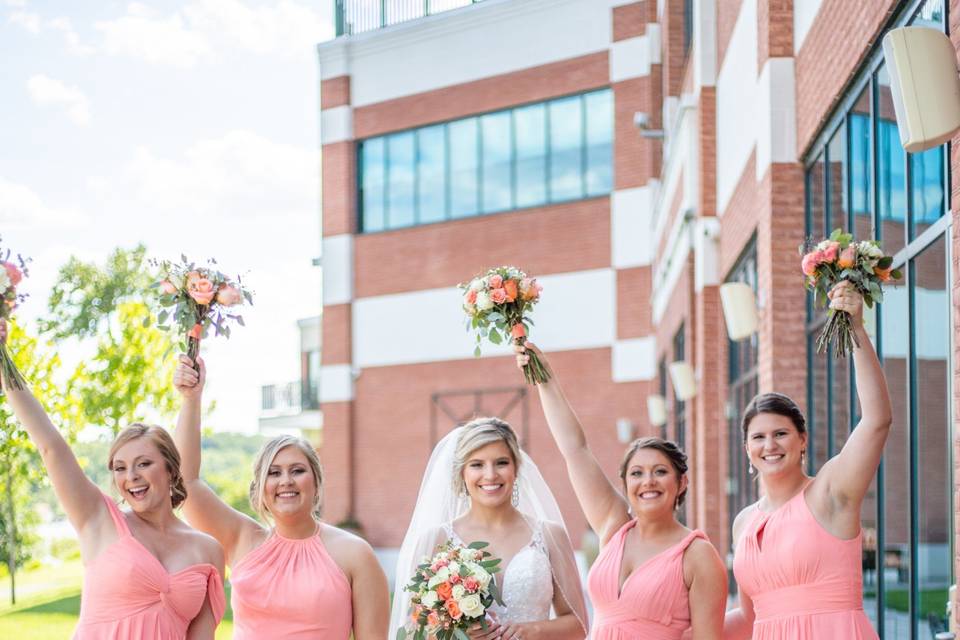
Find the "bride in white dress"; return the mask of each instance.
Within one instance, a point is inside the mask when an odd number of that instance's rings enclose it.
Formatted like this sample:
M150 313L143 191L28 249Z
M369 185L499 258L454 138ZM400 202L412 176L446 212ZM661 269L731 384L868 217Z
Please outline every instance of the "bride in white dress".
M409 621L409 592L403 591L418 563L433 553L437 545L449 540L462 544L480 541L490 543L486 550L501 560L500 571L495 575L505 607L495 603L490 610L486 632L477 625L469 631L470 640L581 640L587 636L588 623L581 585L571 545L557 503L534 463L519 447L516 436L508 424L496 418L480 418L454 430L438 443L428 463L415 510L398 558L389 639L396 638L398 629Z

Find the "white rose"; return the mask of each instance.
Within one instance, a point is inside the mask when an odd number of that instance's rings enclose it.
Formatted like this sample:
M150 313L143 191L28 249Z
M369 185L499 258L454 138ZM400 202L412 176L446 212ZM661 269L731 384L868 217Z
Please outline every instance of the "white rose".
M8 288L10 287L12 283L5 269L0 268L0 292L4 292Z
M482 311L486 311L493 308L494 304L488 293L484 291L480 291L477 295L476 302L476 306L478 310Z
M469 563L468 567L472 576L477 580L482 590L486 590L492 576L481 566L475 563Z
M420 601L422 605L429 608L433 608L434 606L439 600L438 594L433 590L429 590L422 596Z
M465 587L461 584L456 584L452 589L452 594L453 598L459 601L464 595L466 591Z
M884 257L883 251L880 248L873 244L868 242L863 242L858 245L859 253L870 258L877 259Z
M478 292L484 289L484 284L483 280L478 278L471 281L469 286L469 290Z
M478 594L470 594L458 600L458 604L464 616L471 618L478 618L484 614L485 610Z
M432 589L438 585L448 580L450 576L449 570L445 567L439 570L428 582L428 587Z
M451 574L449 575L454 575L459 574L460 570L460 564L455 561L451 561L447 568Z

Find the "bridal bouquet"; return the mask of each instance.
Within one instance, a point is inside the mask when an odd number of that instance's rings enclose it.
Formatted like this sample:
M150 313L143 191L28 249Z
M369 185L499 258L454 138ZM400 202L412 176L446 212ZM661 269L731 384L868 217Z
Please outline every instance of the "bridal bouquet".
M241 286L239 277L234 281L214 268L215 261L209 260L209 267L199 267L182 255L180 264L167 261L152 262L160 271L160 279L151 286L159 290L159 303L162 308L158 314L158 324L161 329L169 330L168 319L172 321L186 337L186 342L181 344L181 348L194 362L199 352L200 339L206 336L210 327L214 327L215 335L230 336L229 320L234 320L243 327L243 316L230 312L231 308L246 302L252 305L252 294Z
M476 331L476 346L473 354L479 357L481 338L486 338L495 344L501 344L511 337L516 344L525 344L527 333L527 325L533 325L532 320L525 314L539 301L542 288L535 279L513 266L502 266L488 271L459 286L463 293L463 308L467 315L466 331ZM529 352L530 360L524 367L524 377L530 385L549 381L550 375L535 353Z
M825 307L828 302L828 293L834 285L844 280L850 281L862 295L865 303L869 307L884 300L881 284L902 278L900 270L892 268L893 257L884 254L877 241L854 241L852 235L836 228L828 238L814 245L810 240L800 247L801 267L804 274L806 287L813 292L818 306ZM829 309L828 320L817 340L817 350L820 354L826 350L831 340L835 341L833 352L837 358L845 357L859 342L851 327L851 318L847 312Z
M17 292L17 287L24 276L29 275L26 265L28 261L17 255L15 261L11 259L11 252L8 248L5 252L0 249L0 319L9 320L15 308L25 299L27 295ZM0 376L13 388L20 390L24 388L25 381L22 375L18 370L4 344L0 344Z
M475 541L466 547L449 542L439 546L434 556L418 566L405 590L414 593L411 597L410 622L397 631L397 640L428 640L468 640L467 629L478 622L486 631L486 611L495 601L503 605L493 574L499 571L500 560L483 550L489 544Z

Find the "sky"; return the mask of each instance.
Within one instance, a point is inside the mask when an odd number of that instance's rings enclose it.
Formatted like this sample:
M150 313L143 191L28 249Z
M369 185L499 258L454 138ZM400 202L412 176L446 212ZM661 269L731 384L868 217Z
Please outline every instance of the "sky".
M320 254L318 92L315 44L332 37L330 0L157 0L152 2L0 0L0 245L32 257L31 276L20 288L32 296L18 311L18 320L29 325L43 312L58 270L70 256L101 262L113 248L146 244L150 257L178 259L182 252L199 263L213 256L225 273L244 274L244 283L255 291L254 307L242 309L247 327L237 327L229 340L214 337L203 342L209 377L205 398L216 401L216 410L205 423L216 430L254 432L257 428L261 385L299 379L298 319L320 314L320 270L311 263ZM68 363L83 357L82 347L64 344L60 349Z

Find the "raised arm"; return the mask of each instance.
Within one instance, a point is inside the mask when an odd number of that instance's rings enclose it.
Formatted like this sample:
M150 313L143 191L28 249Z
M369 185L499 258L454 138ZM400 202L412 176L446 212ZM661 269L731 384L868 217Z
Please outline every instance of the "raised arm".
M842 511L856 513L858 521L861 503L877 470L890 429L892 418L892 408L885 378L877 355L863 324L863 298L849 282L841 282L830 293L832 308L849 312L852 317L853 329L860 345L854 348L853 355L856 388L861 408L861 418L839 454L825 464L817 478L825 481L825 487L835 506Z
M626 522L630 519L627 502L608 479L589 447L581 424L565 396L555 373L550 368L545 357L533 343L527 342L525 346L515 346L518 368L527 363L526 349L536 352L552 375L550 381L537 386L544 413L550 430L565 461L570 479L581 507L591 527L599 535L602 545Z
M72 525L81 537L89 524L103 521L109 516L99 488L86 477L72 451L39 402L28 388L16 390L3 378L2 385L10 406L40 454L58 499ZM6 344L7 332L7 323L0 318L0 343Z
M238 549L246 548L263 529L256 521L226 504L213 491L199 476L201 461L201 421L202 393L206 376L205 364L201 358L197 359L199 373L193 368L191 360L182 354L174 376L174 386L183 398L174 435L174 439L181 457L181 469L188 495L183 505L184 514L192 526L214 537L222 545L229 565L236 561Z

